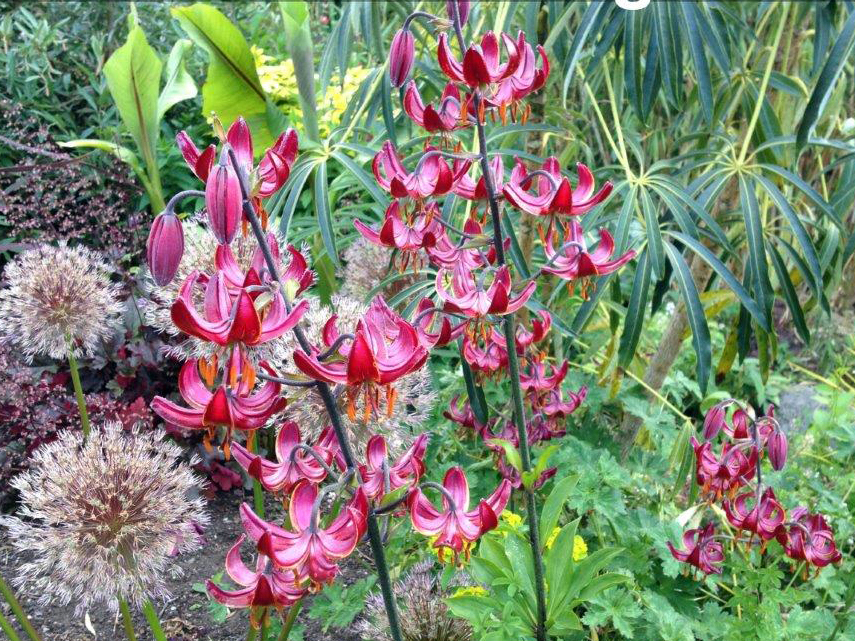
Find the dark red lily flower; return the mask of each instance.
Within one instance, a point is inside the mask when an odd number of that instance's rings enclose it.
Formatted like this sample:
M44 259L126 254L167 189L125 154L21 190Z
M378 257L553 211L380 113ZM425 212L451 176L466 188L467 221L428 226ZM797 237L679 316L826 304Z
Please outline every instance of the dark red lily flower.
M292 493L289 505L289 519L292 530L287 530L258 517L246 503L241 504L240 513L245 531L257 545L259 551L271 559L277 568L290 569L300 573L305 572L315 588L332 581L338 573L337 561L351 555L365 530L368 505L365 493L361 487L357 489L353 498L325 529L319 523L318 487L305 479L296 485Z
M295 130L290 128L281 134L274 143L265 153L258 165L258 185L256 195L260 198L266 198L277 192L286 182L290 174L290 170L296 158L298 151L298 137Z
M367 240L377 245L399 250L405 252L414 253L435 245L438 238L445 234L444 229L437 219L441 214L435 202L426 203L423 209L408 213L398 200L393 200L386 209L384 223L380 229L376 230L355 219L354 225L359 233Z
M774 429L769 436L767 440L766 447L770 463L776 471L782 470L786 463L788 451L788 443L786 435L781 429Z
M545 391L559 388L568 371L570 361L564 360L561 366L539 362L533 363L520 372L520 385L524 392L532 392L537 394Z
M434 246L426 248L426 252L433 265L448 269L461 268L474 269L485 265L484 258L477 248L465 247L463 242L456 244L451 241L447 234L443 234L437 241ZM463 230L469 237L478 237L482 235L482 226L475 220L469 217L464 224ZM490 262L495 261L495 252L491 245L486 257Z
M479 201L486 201L488 198L486 183L484 176L480 176L477 182L473 181L465 172L460 178L454 189L454 193L459 196L468 200ZM504 179L504 167L501 155L496 155L490 161L490 167L493 181L497 196L501 196ZM454 161L456 166L463 161Z
M575 190L570 186L570 182L561 172L557 158L549 157L540 169L545 175L531 176L521 160L517 159L508 181L504 186L504 196L514 207L532 215L543 216L565 215L576 216L586 213L598 204L604 201L612 191L612 183L607 181L598 192L594 194L594 178L588 167L581 163L577 163L579 181ZM533 194L529 189L536 184L537 188Z
M327 471L314 456L303 449L297 449L301 444L300 431L296 422L288 421L282 425L277 435L275 445L276 463L271 462L236 443L232 445L235 460L246 470L250 477L259 480L263 487L270 492L288 492L300 481L304 479L316 484L320 483L327 476ZM319 458L329 466L333 459L333 453L326 448L316 445L311 448Z
M466 24L470 9L470 0L446 0L446 8L449 20L453 21L455 20L454 9L454 2L456 2L460 24L461 27Z
M400 378L420 368L427 361L428 351L422 344L415 328L391 310L380 295L372 303L362 320L358 322L352 342L339 341L337 352L338 358L321 361L317 349L309 356L301 350L296 350L293 357L296 365L304 374L316 380L344 384L350 387L349 413L353 418L355 410L355 400L361 388L366 392L366 414L378 405L378 393L376 386L387 386L388 410L394 406L394 391L390 385ZM341 337L335 324L336 315L328 320L323 332L323 337L326 347L330 347Z
M205 197L206 209L210 230L220 244L230 244L237 232L239 223L242 217L242 207L243 199L238 176L227 155L224 150L220 157L219 163L212 167L206 184Z
M207 593L216 601L231 608L252 608L251 623L255 629L260 627L260 619L256 616L262 608L273 607L279 610L285 607L289 607L300 601L308 592L307 588L300 587L301 578L293 571L280 572L272 568L269 559L261 554L257 555L255 570L251 570L242 562L240 548L247 536L242 534L226 555L225 569L229 577L242 588L235 591L226 591L210 580L206 581Z
M441 69L452 81L464 83L474 88L499 82L512 75L520 65L522 49L526 46L524 33L520 30L517 42L503 32L501 36L507 53L507 62L499 63L499 40L491 30L483 36L481 43L470 46L464 54L462 65L455 57L451 50L446 33L441 33L438 40L438 61Z
M409 75L412 68L415 54L414 49L414 37L412 33L409 29L399 29L393 38L389 55L389 74L391 83L393 87L401 87L404 83Z
M429 298L423 298L416 309L416 314L414 323L421 343L426 349L431 349L444 346L461 334L465 328L465 323L460 323L454 327L446 314L435 311L434 302ZM432 331L435 319L439 319L439 326L438 331Z
M839 562L843 558L836 546L833 531L821 514L810 515L806 507L796 507L790 514L791 522L778 529L777 539L785 549L787 556L797 561L804 561L820 568L830 564Z
M204 315L200 315L195 308L194 293L196 285L204 276L197 271L192 272L182 286L177 299L171 309L171 316L175 325L186 334L224 346L240 342L248 346L254 346L280 336L294 327L299 321L308 308L308 301L302 300L288 312L281 291L275 291L268 306L260 310L256 305L260 293L248 291L249 285L261 282L252 268L245 278L245 286L233 295L229 291L225 275L220 271L207 280L204 299Z
M396 198L408 197L420 201L433 196L438 196L448 193L471 165L470 161L463 162L452 171L439 151L432 147L427 147L413 172L408 172L403 166L395 148L390 141L386 141L379 152L375 155L372 165L373 173L378 184Z
M736 528L757 534L762 540L767 541L775 537L778 528L784 523L786 516L784 509L777 500L772 488L767 488L763 493L758 504L755 492L751 491L738 495L733 502L729 501L724 501L724 509L729 522ZM749 501L753 503L752 507L747 506Z
M185 131L181 131L176 136L176 142L186 162L195 175L204 182L207 182L210 171L216 159L216 146L211 144L201 153Z
M712 444L707 441L702 444L692 437L691 441L696 457L696 480L704 493L712 493L718 498L724 495L732 495L736 490L754 477L758 456L757 450L751 446L748 457L740 448L728 443L723 444L721 457L717 458L712 449Z
M720 566L724 559L723 547L721 542L715 540L715 529L713 524L709 523L703 528L686 530L683 537L683 550L678 550L668 541L668 547L675 559L689 564L699 569L705 574L720 574L722 570Z
M569 231L564 242L557 250L553 245L552 239L553 233L547 235L544 250L548 262L541 271L554 274L565 280L572 281L610 273L615 271L635 257L636 252L631 249L616 259L610 260L614 250L614 241L610 233L605 229L600 229L600 243L593 252L588 252L581 226L575 220L569 223Z
M461 113L461 97L457 87L454 83L448 82L441 96L438 108L434 108L432 104L425 106L415 82L411 80L408 84L403 100L403 108L412 121L430 133L446 133L470 126L466 113Z
M229 245L219 245L216 250L215 257L215 267L221 274L230 288L238 290L246 286L270 282L271 280L263 253L260 247L255 247L249 269L245 272L241 269ZM294 298L313 284L315 276L313 271L308 268L308 264L301 251L289 244L286 249L290 255L290 259L287 269L280 274L280 279L285 286L285 291ZM280 250L275 234L268 232L267 237L267 242L275 263L280 263Z
M522 355L528 347L543 340L551 329L552 317L550 313L545 309L537 310L537 317L531 320L531 331L520 323L517 327L516 336L517 353Z
M482 274L477 272L459 265L452 270L442 268L437 271L436 288L439 298L444 301L446 309L463 314L472 318L481 318L489 314L503 315L515 312L525 304L534 292L537 286L536 281L529 282L517 296L512 297L510 272L506 264L495 270L493 280L487 287Z
M179 267L184 251L184 237L182 223L175 214L170 211L164 211L157 216L152 225L146 246L147 262L153 279L157 285L163 287L172 281Z
M382 436L375 434L369 440L366 451L366 458L367 464L358 466L363 481L362 486L369 500L376 500L388 493L402 487L416 484L424 473L425 468L422 460L427 446L428 434L424 433L418 437L407 451L395 462L389 462L386 441Z
M531 93L540 89L545 83L550 71L549 60L543 47L538 44L537 51L541 60L541 69L536 68L535 53L530 44L525 44L522 50L521 62L514 73L500 82L492 92L487 92L484 98L488 105L499 109L504 122L504 110L510 106L514 111L517 104ZM523 122L527 119L528 111L525 111L522 118Z
M449 405L449 409L443 412L444 417L466 428L473 430L483 437L489 430L488 426L479 422L476 417L467 398L461 406L460 401L460 395L453 397Z
M565 418L577 410L585 400L588 391L586 386L582 386L575 392L566 391L569 396L568 400L563 399L565 391L558 387L549 390L538 397L537 405L540 411L548 421L554 422Z
M481 336L469 333L464 336L462 352L464 358L473 371L488 376L504 372L508 365L507 343L502 332L492 326L485 335Z
M480 501L477 510L468 511L470 500L468 482L461 467L452 467L446 472L442 485L449 496L444 495L442 499L443 509L439 510L428 500L419 487L415 487L410 493L407 501L414 529L427 536L437 536L433 546L439 550L441 560L443 548L451 548L456 559L461 550L468 559L472 543L498 525L498 517L504 509L510 496L511 486L507 480L503 480L489 497Z
M212 391L205 385L200 375L197 360L188 360L182 367L179 377L179 392L189 408L182 407L165 398L157 396L151 401L151 409L167 422L188 429L208 429L210 437L217 427L225 427L227 431L225 446L227 451L233 429L251 431L264 426L271 417L286 406L286 399L280 396L281 385L268 380L255 394L251 394L254 381L252 376L243 377L235 387L222 384ZM276 373L263 361L259 366L272 376Z

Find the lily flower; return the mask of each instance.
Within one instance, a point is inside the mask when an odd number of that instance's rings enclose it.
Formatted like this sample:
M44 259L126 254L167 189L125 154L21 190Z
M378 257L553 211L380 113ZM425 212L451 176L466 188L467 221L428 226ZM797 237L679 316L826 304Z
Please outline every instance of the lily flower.
M239 289L246 286L270 282L270 276L262 250L258 247L254 250L249 269L245 273L238 263L229 245L218 245L215 254L215 268L222 273L228 285L233 289ZM280 277L288 293L295 297L314 283L314 272L308 268L308 264L301 251L289 244L286 249L290 255L290 260L287 268L284 272L280 273ZM275 234L268 232L266 238L274 261L277 265L281 263L281 256L278 241ZM256 273L248 280L247 276L252 272Z
M427 349L444 346L461 334L465 328L465 322L453 327L447 315L442 314L435 310L433 301L429 298L423 298L417 307L414 324L416 328L420 342ZM439 331L432 331L434 321L439 318Z
M485 178L482 174L476 183L467 173L462 174L453 191L457 195L465 199L475 201L486 201L488 197ZM490 161L490 168L494 186L497 196L501 196L503 187L504 177L504 167L501 155L496 155ZM455 161L455 165L458 166L461 161Z
M784 523L786 516L784 509L777 500L771 487L765 490L760 498L759 502L756 501L756 495L752 490L738 495L734 501L724 501L724 509L729 522L736 528L752 532L765 541L769 540L775 537L778 527ZM753 507L748 508L748 501L754 501Z
M216 146L212 144L207 147L203 152L200 152L186 132L182 130L176 136L176 142L187 164L193 172L201 181L206 182L216 159Z
M451 51L446 33L441 33L438 40L438 61L441 69L452 81L466 83L471 89L496 83L512 75L521 63L521 51L525 44L524 32L520 31L517 41L502 32L501 37L507 53L507 62L499 63L499 41L494 32L490 31L483 36L481 43L470 46L463 54L463 63L459 62Z
M182 224L176 215L170 211L163 211L155 219L151 228L146 247L146 256L149 269L153 279L158 286L163 287L172 281L179 267L184 251L184 237Z
M429 258L434 265L448 269L453 269L457 267L472 269L483 266L487 264L479 250L468 245L462 241L456 244L451 241L447 234L443 234L437 240L434 246L425 248ZM482 226L472 218L468 218L464 224L463 231L469 238L477 238L482 236ZM486 256L488 262L495 261L495 251L491 245ZM505 243L509 247L509 237Z
M398 30L393 38L389 55L389 70L390 80L393 87L401 87L404 83L409 75L412 68L415 54L414 49L414 37L411 31L407 28L403 28Z
M351 418L355 418L355 400L361 389L366 393L366 414L378 406L378 386L387 386L387 398L388 412L394 407L394 391L391 385L400 378L420 368L427 361L428 351L423 345L415 328L391 310L382 298L378 296L358 323L351 341L338 333L335 314L328 320L323 331L323 341L329 349L335 347L338 358L323 359L316 348L310 355L298 349L293 356L295 364L304 374L316 380L347 385L349 389L350 401L348 412Z
M439 151L432 147L427 147L413 172L408 172L401 162L396 150L390 141L386 141L373 159L372 168L377 183L396 198L408 197L420 201L432 196L439 196L449 192L460 178L469 168L471 161L465 161L452 171Z
M562 215L577 216L585 213L606 199L612 190L612 183L607 181L598 192L594 194L594 178L587 166L577 162L579 181L575 190L570 186L570 182L561 172L557 158L549 157L540 168L541 175L531 175L521 160L517 159L508 181L504 186L504 197L517 209L536 216L549 216ZM528 191L536 183L535 193Z
M447 309L474 318L481 318L489 314L503 315L515 312L523 306L533 294L537 286L536 281L529 282L517 296L512 297L510 272L506 264L495 270L493 279L489 286L484 283L486 271L479 274L459 265L452 270L442 268L437 271L436 286L438 297L443 300Z
M206 184L205 195L206 211L210 229L217 240L220 244L229 244L235 237L242 214L243 197L238 176L228 157L227 153L223 151L217 164L212 167Z
M489 376L500 372L504 373L508 363L507 343L502 332L492 326L484 336L479 336L468 334L464 336L462 353L464 358L473 371Z
M231 608L251 608L251 623L254 628L260 627L261 623L257 615L267 607L273 607L279 610L285 607L289 607L300 601L309 591L299 585L299 576L292 571L281 572L272 568L269 559L261 554L257 555L255 570L249 569L241 559L240 548L247 536L242 534L226 555L225 567L228 576L242 588L231 592L225 590L210 580L206 581L206 587L209 595L217 602Z
M787 556L797 561L804 561L817 567L822 568L829 564L838 562L843 558L836 546L833 531L821 514L810 515L806 507L798 507L791 511L789 528L786 524L778 530L777 539L785 549Z
M489 429L488 426L479 422L476 417L467 398L461 406L460 401L460 395L453 397L450 403L448 409L443 412L444 417L462 426L473 430L484 438Z
M538 44L537 51L541 61L541 68L537 69L534 50L527 42L522 48L521 60L515 72L500 82L494 91L487 93L484 98L488 105L499 109L504 123L504 111L509 105L515 112L516 105L529 94L540 89L545 83L550 71L549 60L543 47ZM528 110L523 115L523 124L527 118Z
M320 499L317 486L304 479L296 485L292 493L289 505L290 531L259 518L246 503L240 505L240 515L245 531L256 544L260 552L271 559L277 568L287 569L306 574L315 589L333 580L338 572L337 561L351 555L365 530L368 505L365 493L361 487L357 489L354 496L326 528L321 527L319 520Z
M566 392L569 396L569 400L564 400L564 391L559 386L547 391L538 398L537 405L540 411L547 420L548 424L557 426L557 421L565 418L577 410L584 401L587 395L587 386L582 386L575 392ZM563 435L564 430L560 430L560 433L555 433L554 436L558 436Z
M571 221L565 243L557 249L553 246L552 233L547 234L544 250L548 262L541 271L554 274L565 280L572 281L610 273L615 271L635 257L636 252L631 249L616 259L610 260L614 250L614 239L606 229L600 229L600 243L593 252L588 252L582 228L577 222Z
M457 87L452 81L447 84L441 95L438 108L434 108L432 104L425 106L414 80L408 83L403 100L403 108L412 121L430 133L446 133L470 126L466 113L461 111L461 97Z
M289 421L282 425L277 435L275 445L276 463L267 460L236 443L232 445L235 460L243 467L252 478L259 480L264 489L273 492L288 492L300 481L304 479L316 484L320 483L327 476L327 469L318 461L318 457L328 466L333 462L333 453L327 449L316 445L311 448L316 456L298 447L302 444L297 422Z
M432 202L426 204L422 210L407 214L406 207L402 207L398 200L393 200L386 210L384 222L380 229L376 230L366 225L358 219L354 219L354 225L359 233L370 242L377 245L399 250L405 253L414 253L418 251L435 245L438 238L445 234L444 229L437 219L441 214L436 203Z
M261 281L252 268L246 277L244 286L233 296L228 290L226 276L220 271L207 280L204 299L204 315L199 314L195 307L194 296L195 285L202 279L202 274L196 270L189 275L180 289L178 298L172 306L171 315L174 324L186 334L224 346L239 342L251 347L279 337L297 324L310 305L306 300L301 301L288 312L281 292L277 290L272 293L272 300L261 309L257 306L264 299L256 292L251 293L249 283Z
M502 480L494 492L488 498L480 500L477 509L469 511L470 498L468 483L463 470L459 467L452 467L446 472L442 485L443 490L442 510L437 509L418 486L411 491L407 501L414 529L427 536L437 536L433 546L438 549L442 560L443 548L449 548L454 552L455 561L459 553L463 552L468 560L471 544L498 524L498 517L504 509L510 496L511 486L507 480Z
M237 385L230 387L222 383L212 393L204 383L199 372L198 361L193 359L184 364L179 375L179 392L189 408L182 407L160 396L156 396L151 403L152 410L167 422L188 429L208 429L210 437L215 429L221 426L227 429L225 448L227 452L233 429L250 431L260 428L275 414L285 408L286 401L280 394L281 385L268 380L255 394L251 394L253 385L252 377L243 377ZM263 361L259 366L271 375L276 373Z
M562 364L559 366L542 362L535 362L520 372L520 384L523 391L529 393L538 393L559 388L567 374L569 366L569 361L564 360Z
M376 500L401 487L416 484L426 470L422 460L427 446L428 434L424 433L419 436L402 456L395 463L389 462L386 440L380 435L374 434L368 441L366 452L366 458L367 464L359 466L360 474L363 480L362 487L369 499Z
M712 444L707 441L702 444L692 437L691 443L695 452L696 462L696 475L697 483L705 493L713 493L718 498L726 494L732 495L736 490L754 477L758 455L757 450L751 446L748 457L740 448L726 442L722 447L722 453L719 459L712 450Z
M724 559L723 547L720 541L715 540L715 529L713 524L709 523L703 528L686 530L683 537L683 550L679 550L671 543L667 542L668 547L675 559L690 564L699 569L705 574L720 574L722 570L720 566Z

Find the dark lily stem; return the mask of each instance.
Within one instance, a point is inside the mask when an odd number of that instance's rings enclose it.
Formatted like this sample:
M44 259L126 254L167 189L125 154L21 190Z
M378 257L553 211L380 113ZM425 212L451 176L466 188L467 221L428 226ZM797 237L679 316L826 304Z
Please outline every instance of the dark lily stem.
M290 607L286 618L284 622L280 633L278 637L278 641L287 641L291 630L292 629L303 602L300 600Z
M751 420L754 444L757 451L757 462L756 466L757 484L755 503L755 508L759 514L762 492L762 475L761 470L762 466L761 451L761 447L758 428L755 420ZM763 597L761 585L758 581L757 593L758 603L763 603ZM761 548L760 563L760 567L763 568L765 557L762 553ZM751 416L746 413L746 416Z
M394 595L377 520L374 514L370 511L367 515L367 532L376 566L382 594L393 641L403 641ZM238 175L243 197L243 211L252 229L264 257L272 278L282 286L279 273L265 235L250 199L247 179L235 156L234 151L228 148L230 160ZM351 447L345 432L338 407L328 384L318 380L317 388L327 412L348 470L357 470ZM311 345L299 324L292 330L301 348L307 355L311 353ZM287 312L291 311L291 302L283 295Z
M0 593L9 605L15 617L24 631L32 641L43 641L29 620L14 593L10 587L0 575Z
M512 313L503 316L504 335L508 346L508 367L512 393L514 422L518 433L519 447L523 471L531 470L531 456L528 441L517 354L515 348L515 319ZM538 526L538 518L536 500L533 490L526 488L525 492L529 530L529 541L533 556L535 592L537 607L537 621L535 631L536 641L546 641L546 598L543 563ZM494 238L493 242L497 264L501 266L506 264L501 218L493 176L488 159L485 128L479 117L475 119L479 144L480 164L486 187L491 214ZM467 50L461 26L458 2L451 2L455 32L462 55ZM479 91L473 91L475 113L480 114L481 95Z
M81 419L81 425L84 438L88 438L90 431L90 423L86 403L81 384L77 361L74 355L71 337L67 337L68 357L69 367L78 407Z
M127 602L119 595L118 600L124 629L128 641L137 641L129 608Z

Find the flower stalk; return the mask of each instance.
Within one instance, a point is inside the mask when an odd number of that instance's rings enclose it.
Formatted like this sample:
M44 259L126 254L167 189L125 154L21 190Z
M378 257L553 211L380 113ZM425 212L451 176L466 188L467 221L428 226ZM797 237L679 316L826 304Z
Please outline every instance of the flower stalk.
M546 641L546 598L543 563L538 526L536 498L532 488L526 488L525 492L530 545L533 558L535 592L537 608L535 635L538 641ZM476 117L476 124L479 147L479 159L487 193L493 228L493 242L497 265L501 267L506 264L501 218L495 184L488 157L485 128L482 117ZM513 420L518 433L520 455L523 473L531 470L531 456L529 448L520 378L519 363L515 349L511 348L508 352L508 367L513 403ZM514 346L516 338L515 313L504 314L502 321L505 339L508 346ZM461 51L467 50L463 33L458 3L452 1L453 23L455 32ZM482 99L480 91L476 90L473 94L475 113L480 115Z
M120 596L118 596L119 605L124 629L128 641L136 641L136 637L130 611L127 602Z
M19 637L9 621L3 614L4 613L0 612L0 630L3 630L9 640L10 641L20 641L20 637Z
M378 577L388 617L391 637L395 641L402 641L399 618L377 518L370 510L367 515L367 534L377 569ZM246 176L239 164L233 150L228 148L229 159L237 173L243 199L243 210L261 250L272 279L283 286L264 231L250 199ZM318 381L317 388L329 417L348 471L357 469L349 440L346 435L339 410L330 388L326 382ZM298 323L292 330L301 348L307 355L311 354L311 345ZM290 312L291 304L285 296L286 311Z
M3 578L4 577L0 576L0 593L9 605L14 615L22 628L32 641L43 641L29 620L13 591Z
M287 641L288 638L302 606L302 599L289 608L288 613L284 621L277 641Z
M81 419L81 425L84 436L88 438L90 431L90 422L86 403L81 384L77 361L74 352L71 338L67 336L68 350L68 362L74 390Z
M151 601L150 600L146 600L143 605L143 613L148 623L153 635L154 641L168 641L162 628L156 611Z

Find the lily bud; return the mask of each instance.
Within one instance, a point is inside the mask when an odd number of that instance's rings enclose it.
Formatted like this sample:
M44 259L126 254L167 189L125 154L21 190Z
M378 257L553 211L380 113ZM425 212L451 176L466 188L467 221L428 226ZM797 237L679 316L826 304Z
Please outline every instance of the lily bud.
M407 29L400 29L395 35L392 42L390 50L390 58L389 71L391 84L395 87L401 87L405 82L411 71L414 59L414 38L412 32Z
M781 429L777 429L769 435L767 446L767 450L770 462L774 470L779 471L785 466L788 452L788 442L785 434Z
M182 223L172 211L164 211L155 218L151 228L146 247L147 260L153 279L158 286L162 287L170 283L174 277L180 264L184 249L184 239Z
M717 435L724 425L725 421L725 407L719 403L710 408L704 419L703 432L704 439L708 441L713 439Z
M450 20L455 20L453 3L456 1L458 6L459 18L461 27L466 24L468 18L470 7L470 0L448 0L446 2L447 12Z
M229 244L236 234L241 217L242 199L240 183L235 169L231 164L224 148L217 165L212 168L206 184L205 197L208 219L211 230L220 244Z

